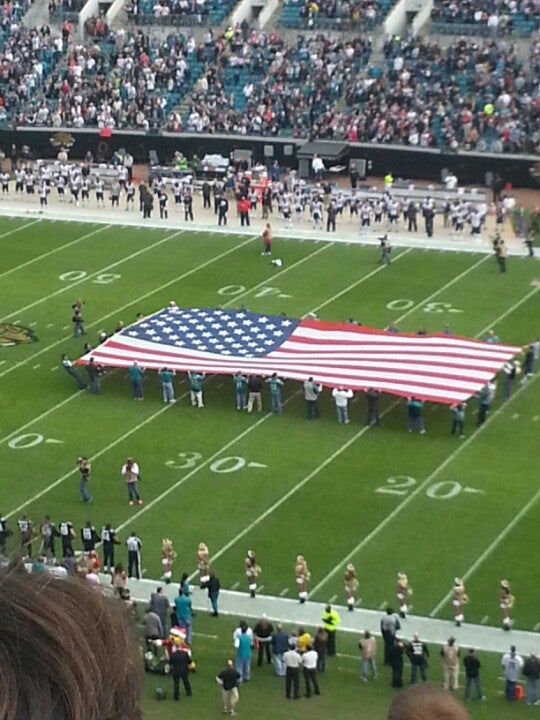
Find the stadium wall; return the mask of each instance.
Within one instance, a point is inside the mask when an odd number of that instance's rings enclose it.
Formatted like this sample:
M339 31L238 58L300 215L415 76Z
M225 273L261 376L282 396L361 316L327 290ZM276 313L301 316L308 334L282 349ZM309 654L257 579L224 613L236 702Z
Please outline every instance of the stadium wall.
M180 150L190 159L196 153L201 159L207 154L220 154L227 157L236 149L251 151L253 162L267 164L277 160L282 167L298 168L297 152L306 141L287 138L201 134L143 133L133 131L113 132L110 138L103 137L97 129L61 129L53 131L49 128L20 128L2 131L2 146L7 149L13 142L19 147L24 144L29 145L34 158L54 158L62 145L70 148L70 158L82 158L89 149L97 160L105 161L123 147L132 154L137 162L147 162L151 151L155 151L162 165L172 160L175 151ZM531 171L539 159L531 155L477 153L473 152L445 152L430 148L415 148L398 145L381 145L362 143L350 143L348 159L364 159L368 161L369 175L382 177L389 171L397 178L440 181L443 168L456 173L461 184L484 185L488 173L500 175L505 182L509 182L515 187L538 187L539 183ZM268 156L269 145L274 155Z

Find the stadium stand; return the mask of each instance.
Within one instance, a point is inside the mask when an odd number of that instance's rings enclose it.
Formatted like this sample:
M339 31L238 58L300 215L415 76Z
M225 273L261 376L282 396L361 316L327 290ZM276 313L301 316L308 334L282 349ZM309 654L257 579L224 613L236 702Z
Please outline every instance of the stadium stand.
M512 34L517 36L528 37L540 27L540 7L536 0L436 0L431 14L433 32L444 34L504 36Z
M219 26L228 15L236 4L236 0L133 0L128 9L128 16L138 24L147 25L174 26L193 26L200 25Z
M281 24L288 28L346 30L372 31L375 27L385 16L396 0L285 0L280 19Z
M370 39L358 38L345 42L335 41L327 42L322 35L307 37L299 36L295 44L286 44L275 32L268 37L263 33L253 32L247 43L243 43L239 29L231 43L231 52L228 57L221 49L214 62L209 64L194 88L191 107L184 120L187 129L199 132L236 132L241 134L284 135L307 137L312 133L316 136L318 132L316 123L326 110L341 97L346 84L368 61L371 49Z

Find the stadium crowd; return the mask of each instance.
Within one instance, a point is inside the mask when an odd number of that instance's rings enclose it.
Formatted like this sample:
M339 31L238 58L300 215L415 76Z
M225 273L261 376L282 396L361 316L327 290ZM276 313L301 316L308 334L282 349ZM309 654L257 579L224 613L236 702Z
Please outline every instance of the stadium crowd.
M533 22L537 29L540 24L540 20L538 4L535 0L436 0L431 14L432 20L452 24L469 24L486 29L492 34L504 35L511 32L514 26L514 21L518 16Z
M514 44L485 40L480 44L461 38L444 48L425 38L390 37L385 41L383 67L370 66L371 42L367 36L333 41L323 35L299 36L295 42L286 42L277 32L267 33L238 25L215 37L209 29L199 44L192 36L170 34L165 41L150 38L141 31L109 30L103 18L90 19L91 41L79 45L68 36L55 37L48 28L25 30L14 26L0 51L0 121L15 121L18 125L153 130L161 128L174 132L230 133L382 143L506 153L540 152L540 78L537 42L529 69L519 61ZM188 111L179 111L179 104L191 91Z

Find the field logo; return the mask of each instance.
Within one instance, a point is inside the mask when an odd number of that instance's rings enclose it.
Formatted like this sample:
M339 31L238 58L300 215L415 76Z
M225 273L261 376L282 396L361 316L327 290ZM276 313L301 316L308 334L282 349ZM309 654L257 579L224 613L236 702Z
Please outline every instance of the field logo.
M33 331L29 328L19 325L4 323L0 323L0 348L22 344L28 343L37 342L38 338Z

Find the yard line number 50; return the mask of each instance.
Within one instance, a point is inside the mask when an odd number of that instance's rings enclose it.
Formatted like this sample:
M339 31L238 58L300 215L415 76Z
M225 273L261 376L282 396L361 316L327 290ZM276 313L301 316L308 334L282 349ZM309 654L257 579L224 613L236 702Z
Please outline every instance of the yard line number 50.
M417 485L417 481L412 477L404 475L398 475L387 478L385 485L379 486L374 492L385 494L404 496L408 495ZM460 494L463 489L462 485L458 482L454 481L440 481L429 486L425 492L426 496L432 499L445 500L455 497Z

